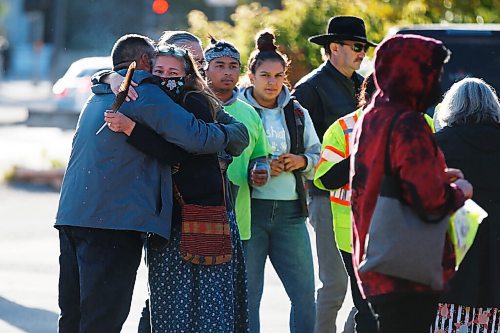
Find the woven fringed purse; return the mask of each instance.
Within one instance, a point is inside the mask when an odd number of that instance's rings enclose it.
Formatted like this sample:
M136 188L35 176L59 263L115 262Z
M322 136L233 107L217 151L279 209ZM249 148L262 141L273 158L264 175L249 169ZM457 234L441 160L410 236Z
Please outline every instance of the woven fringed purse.
M184 260L193 264L202 265L216 265L226 263L230 261L232 257L232 250L230 230L226 206L224 179L223 180L223 205L219 206L209 206L185 203L175 184L174 185L174 194L181 207L181 221L182 225L181 230L180 255Z

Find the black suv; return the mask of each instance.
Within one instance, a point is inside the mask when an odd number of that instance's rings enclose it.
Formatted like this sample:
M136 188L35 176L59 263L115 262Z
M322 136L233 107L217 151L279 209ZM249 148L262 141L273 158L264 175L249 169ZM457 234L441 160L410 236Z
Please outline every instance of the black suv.
M394 28L391 30L391 34L416 34L441 40L452 53L450 60L444 67L444 74L442 78L442 83L443 93L455 82L465 77L476 77L484 79L487 83L494 87L498 95L500 91L500 24L450 24L446 25L434 24Z

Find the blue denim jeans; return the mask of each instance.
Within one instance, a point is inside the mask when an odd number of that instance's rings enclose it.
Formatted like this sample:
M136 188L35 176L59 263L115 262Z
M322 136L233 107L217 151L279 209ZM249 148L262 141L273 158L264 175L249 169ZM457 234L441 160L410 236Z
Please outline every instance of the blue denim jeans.
M140 232L63 226L59 227L60 249L59 304L61 311L58 326L58 333L119 333L129 313L136 274L141 258L143 244Z
M280 201L252 199L252 223L250 240L244 242L244 246L247 268L250 327L250 333L260 332L259 308L263 290L265 264L268 256L282 283L291 301L290 328L291 333L310 333L314 332L315 312L315 300L314 273L310 240L305 223L305 217L301 216L301 207L299 201Z

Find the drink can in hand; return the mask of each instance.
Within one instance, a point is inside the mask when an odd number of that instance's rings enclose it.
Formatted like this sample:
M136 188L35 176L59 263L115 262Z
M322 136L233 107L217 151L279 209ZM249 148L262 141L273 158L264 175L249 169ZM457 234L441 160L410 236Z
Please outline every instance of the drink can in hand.
M270 173L270 166L267 160L258 160L260 161L256 161L252 169L252 177L254 181L254 183L260 184L261 186L267 184L271 176ZM258 180L258 179L263 181L255 181Z

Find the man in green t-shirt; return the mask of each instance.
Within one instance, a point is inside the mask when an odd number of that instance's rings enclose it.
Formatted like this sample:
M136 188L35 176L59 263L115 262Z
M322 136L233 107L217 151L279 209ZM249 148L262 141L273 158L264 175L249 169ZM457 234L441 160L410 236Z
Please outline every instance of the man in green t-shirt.
M229 179L236 189L235 194L235 211L241 239L243 241L249 240L251 236L251 212L250 207L251 199L249 181L249 164L251 160L267 157L271 152L261 119L253 107L238 98L238 90L235 86L238 82L241 67L240 54L233 45L225 41L217 41L212 38L212 43L204 52L206 62L205 73L208 84L217 97L222 101L225 111L247 127L249 135L249 144L240 156L234 158L227 171ZM253 186L264 185L265 181L252 178Z

